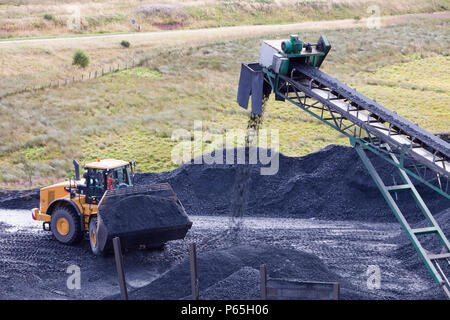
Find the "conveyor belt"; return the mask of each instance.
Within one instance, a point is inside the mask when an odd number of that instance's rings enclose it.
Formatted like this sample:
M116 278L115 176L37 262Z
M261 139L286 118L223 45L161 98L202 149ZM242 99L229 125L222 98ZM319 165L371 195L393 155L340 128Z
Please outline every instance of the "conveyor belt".
M422 142L450 158L450 144L398 115L394 112L382 106L375 101L363 95L355 90L340 82L336 79L316 68L305 65L297 65L293 67L300 72L317 81L336 92L347 99L357 104L385 121L393 124L400 129L406 134Z
M287 98L294 86L296 91L303 92L310 98L315 99L328 106L332 112L336 112L346 119L369 131L384 143L388 143L392 148L401 149L411 158L444 177L450 179L450 144L398 115L394 112L384 107L347 86L316 68L304 65L294 65L290 77L280 76L282 80L286 81L287 86L278 88L281 94Z

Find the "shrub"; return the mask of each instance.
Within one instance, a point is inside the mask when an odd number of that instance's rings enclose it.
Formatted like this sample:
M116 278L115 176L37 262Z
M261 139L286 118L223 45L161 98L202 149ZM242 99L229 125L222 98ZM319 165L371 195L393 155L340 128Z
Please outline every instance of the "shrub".
M130 46L130 42L125 40L122 40L124 41L120 41L122 42L120 43L122 47L127 48L131 47Z
M77 50L74 55L73 58L73 65L77 65L83 68L87 67L89 65L90 61L90 57L82 50Z
M49 13L45 14L44 15L44 19L49 21L54 20L54 18L52 14L47 14Z

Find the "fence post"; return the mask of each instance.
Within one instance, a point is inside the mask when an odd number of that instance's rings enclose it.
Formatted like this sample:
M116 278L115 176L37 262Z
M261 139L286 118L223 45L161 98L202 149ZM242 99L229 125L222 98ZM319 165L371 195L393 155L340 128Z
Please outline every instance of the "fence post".
M126 285L125 274L123 264L123 259L121 245L120 238L116 236L113 240L114 251L115 257L116 266L118 274L118 278L120 287L121 295L123 300L128 300L128 294Z
M267 292L266 288L267 280L267 271L266 264L262 264L260 267L260 280L261 298L262 300L266 300L267 298Z
M95 72L95 78L97 78L97 69Z
M192 299L194 300L198 300L199 298L198 282L197 265L197 261L196 244L191 242L189 251L190 253L190 269L191 279L192 295Z
M334 300L339 300L340 298L340 284L338 283L334 283Z
M102 67L102 76L104 76L104 69Z

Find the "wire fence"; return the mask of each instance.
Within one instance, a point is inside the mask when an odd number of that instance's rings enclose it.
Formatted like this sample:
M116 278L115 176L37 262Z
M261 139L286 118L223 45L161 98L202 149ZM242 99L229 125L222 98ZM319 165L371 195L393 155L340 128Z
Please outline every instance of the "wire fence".
M54 80L52 80L48 83L42 84L43 85L28 86L0 95L0 99L1 99L18 94L29 92L35 92L50 88L57 88L61 87L66 86L71 83L80 82L84 81L98 78L109 74L123 70L129 69L138 66L133 58L132 61L125 63L119 63L108 66L110 67L103 68L93 71L86 72L76 76L75 75L70 78Z

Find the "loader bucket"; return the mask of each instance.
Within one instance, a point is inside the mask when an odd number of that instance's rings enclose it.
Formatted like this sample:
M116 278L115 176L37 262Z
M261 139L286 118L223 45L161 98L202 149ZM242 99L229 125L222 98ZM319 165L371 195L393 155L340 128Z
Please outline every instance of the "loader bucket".
M158 247L171 240L183 239L192 225L181 203L176 196L173 190L168 183L159 184L129 187L115 190L108 190L104 195L98 207L98 219L97 240L100 251L110 250L112 247L112 239L115 237L120 237L123 248L136 248L142 245L149 247Z

